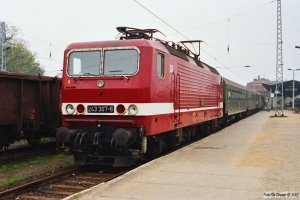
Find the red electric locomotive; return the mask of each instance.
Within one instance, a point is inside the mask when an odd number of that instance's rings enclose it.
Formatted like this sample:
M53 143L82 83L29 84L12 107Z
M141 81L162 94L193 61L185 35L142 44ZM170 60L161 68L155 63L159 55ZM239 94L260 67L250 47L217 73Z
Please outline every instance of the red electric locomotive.
M154 39L153 34L158 31L154 29L137 29L125 27L117 27L118 31L122 33L120 40L111 41L76 43L69 45L65 51L62 84L62 126L57 133L57 139L71 150L77 163L109 163L115 166L131 165L140 160L145 154L151 157L158 155L166 148L178 145L196 135L197 124L209 123L211 127L219 127L223 113L223 103L222 78L215 69L198 60L199 55L193 54L185 47L185 43L179 44L170 43Z

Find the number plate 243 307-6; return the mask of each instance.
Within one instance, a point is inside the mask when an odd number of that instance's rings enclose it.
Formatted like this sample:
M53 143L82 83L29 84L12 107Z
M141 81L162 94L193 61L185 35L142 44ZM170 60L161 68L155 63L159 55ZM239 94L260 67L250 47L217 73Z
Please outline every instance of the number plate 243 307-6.
M88 105L87 108L87 112L90 113L114 113L114 106L112 105Z

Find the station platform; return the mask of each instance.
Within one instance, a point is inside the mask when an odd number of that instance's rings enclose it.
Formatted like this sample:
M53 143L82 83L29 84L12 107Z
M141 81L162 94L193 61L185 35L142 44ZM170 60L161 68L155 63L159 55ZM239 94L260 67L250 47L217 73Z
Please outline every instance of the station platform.
M74 195L66 199L74 199L127 200L131 199L138 200L179 200L212 199L258 199L279 197L281 195L288 195L288 192L295 197L300 193L300 114L295 114L290 111L285 112L286 118L269 118L274 113L270 112L261 111L226 128L199 141L193 143L177 151L152 161L114 180L101 184L90 189Z

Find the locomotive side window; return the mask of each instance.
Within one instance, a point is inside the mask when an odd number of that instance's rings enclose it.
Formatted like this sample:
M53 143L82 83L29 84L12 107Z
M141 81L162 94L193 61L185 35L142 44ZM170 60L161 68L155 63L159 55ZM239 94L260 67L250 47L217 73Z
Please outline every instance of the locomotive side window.
M165 69L164 64L165 66L164 62L165 58L164 60L164 54L160 53L158 53L157 56L157 73L158 77L164 77L164 67Z
M105 50L104 53L104 66L103 64L104 71L104 75L131 75L135 74L138 70L138 53L136 50L132 49L115 49L113 50Z
M100 73L101 53L100 51L79 51L77 52L73 52L69 55L68 70L68 74L72 76L92 76L99 75Z

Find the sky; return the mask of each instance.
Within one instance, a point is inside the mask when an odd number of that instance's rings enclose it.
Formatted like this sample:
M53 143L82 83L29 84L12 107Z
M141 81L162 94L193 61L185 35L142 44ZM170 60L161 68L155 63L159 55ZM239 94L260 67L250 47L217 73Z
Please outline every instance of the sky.
M277 10L277 1L267 0L184 0L88 0L0 0L0 20L17 27L21 33L19 37L27 41L30 50L35 53L38 60L46 71L46 75L55 76L62 70L63 60L63 52L67 45L74 42L114 40L118 34L115 28L119 26L126 26L140 28L157 28L166 36L157 35L160 39L176 42L189 39L205 41L201 46L201 61L214 67L225 77L244 85L258 76L272 80L276 80ZM292 72L286 68L300 68L300 49L296 49L295 46L300 46L300 0L282 0L283 40L283 58L284 70L283 74L284 80L292 80ZM300 70L295 75L295 80L300 80ZM138 3L142 5L157 16L153 15ZM229 44L229 52L226 50ZM252 66L247 68L243 66Z

